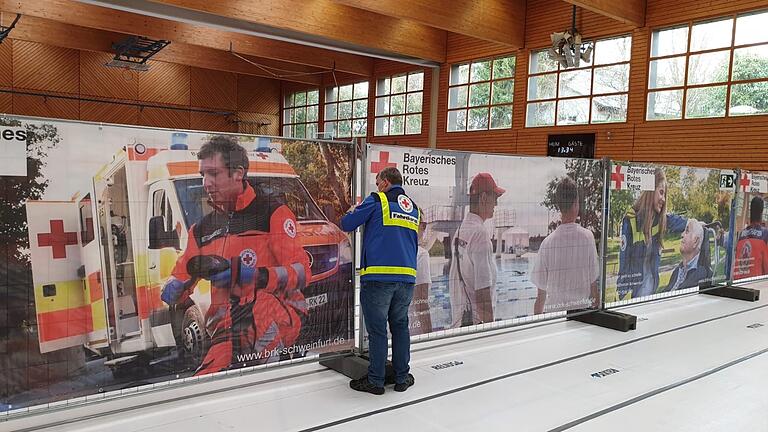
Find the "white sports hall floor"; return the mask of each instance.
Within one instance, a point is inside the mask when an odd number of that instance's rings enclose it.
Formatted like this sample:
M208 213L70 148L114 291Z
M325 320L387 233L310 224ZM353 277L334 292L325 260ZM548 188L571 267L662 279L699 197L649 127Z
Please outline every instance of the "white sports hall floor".
M417 384L404 393L394 392L390 386L382 397L350 391L346 377L313 363L266 370L258 373L119 398L70 409L0 421L0 430L166 432L347 430L368 431L565 431L768 431L768 294L755 303L697 294L621 308L639 318L637 330L623 333L577 322L561 320L414 345L411 365ZM768 292L768 280L747 285ZM438 369L431 367L451 362L457 365Z

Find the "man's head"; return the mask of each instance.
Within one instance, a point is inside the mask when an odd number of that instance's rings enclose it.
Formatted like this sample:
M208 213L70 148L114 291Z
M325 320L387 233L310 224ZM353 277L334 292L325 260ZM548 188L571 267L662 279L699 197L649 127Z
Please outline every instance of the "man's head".
M399 170L395 167L388 167L383 169L377 174L376 179L376 185L379 192L385 192L389 190L392 186L397 185L402 185L402 176Z
M478 173L473 179L471 183L469 192L470 206L470 212L477 214L484 220L492 218L494 213L495 208L498 202L498 198L505 193L505 189L499 187L493 178L490 173Z
M764 199L760 196L756 196L751 199L750 205L750 223L753 224L761 223L763 214L764 206Z
M233 208L238 196L243 190L243 180L246 179L249 162L246 150L236 142L233 138L225 136L215 136L203 144L197 155L200 162L200 172L203 177L203 186L214 205L228 209Z
M575 221L579 213L579 195L577 186L573 179L567 176L566 176L557 184L554 195L554 205L562 213L562 223L570 223Z
M680 253L686 261L689 260L698 254L700 250L704 235L703 227L702 223L692 218L688 220L688 221L684 232L681 239L680 248Z

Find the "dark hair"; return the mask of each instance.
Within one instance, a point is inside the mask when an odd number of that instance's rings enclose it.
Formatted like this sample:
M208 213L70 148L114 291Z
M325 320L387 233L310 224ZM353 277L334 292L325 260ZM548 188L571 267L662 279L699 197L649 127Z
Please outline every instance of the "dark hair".
M383 169L378 173L378 178L387 181L391 184L396 185L402 185L402 176L399 170L395 167L387 167Z
M752 197L750 204L750 222L753 223L762 221L762 217L764 208L764 202L763 198L759 196Z
M207 159L213 157L217 154L220 154L231 176L234 170L241 168L244 170L244 178L247 174L249 163L248 156L246 150L232 137L222 135L218 135L211 138L203 144L197 156L198 160Z
M574 204L578 201L579 197L577 185L571 177L566 176L557 184L554 195L554 204L557 209L562 212L571 209Z

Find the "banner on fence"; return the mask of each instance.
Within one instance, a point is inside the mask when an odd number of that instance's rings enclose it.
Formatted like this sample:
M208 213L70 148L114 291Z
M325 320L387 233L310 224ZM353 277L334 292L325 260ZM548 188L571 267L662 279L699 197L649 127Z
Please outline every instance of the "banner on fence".
M419 241L417 280L409 317L411 334L416 335L441 330L568 310L590 308L599 305L599 240L602 227L603 185L603 162L593 160L506 156L442 150L370 145L365 175L369 190L375 190L375 175L387 166L397 167L403 175L403 188L423 212Z
M742 171L738 182L739 194L736 202L735 217L734 255L732 273L734 280L764 276L768 274L768 230L766 226L765 197L768 192L768 173Z
M171 131L4 117L1 124L26 132L27 176L0 176L2 251L0 269L3 298L0 316L7 316L2 351L4 384L0 389L0 406L19 408L144 383L296 359L321 353L350 350L353 344L352 252L349 236L337 228L339 216L350 206L353 151L351 144Z
M704 283L717 283L725 280L729 253L727 242L732 199L734 195L733 172L710 169L615 162L612 166L609 179L610 197L610 209L608 217L608 238L606 260L606 302L646 299L659 294L695 288Z

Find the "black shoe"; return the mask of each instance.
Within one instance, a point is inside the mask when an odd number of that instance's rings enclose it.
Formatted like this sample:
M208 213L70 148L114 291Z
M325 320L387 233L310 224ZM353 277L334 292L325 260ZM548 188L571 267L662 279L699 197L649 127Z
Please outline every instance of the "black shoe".
M378 387L368 381L368 375L364 375L364 376L356 380L351 380L349 386L353 389L357 391L366 392L377 395L382 395L385 391L384 387Z
M415 379L413 375L409 373L405 380L405 382L396 384L394 388L395 391L399 392L403 392L407 390L410 386L414 385L415 381Z

